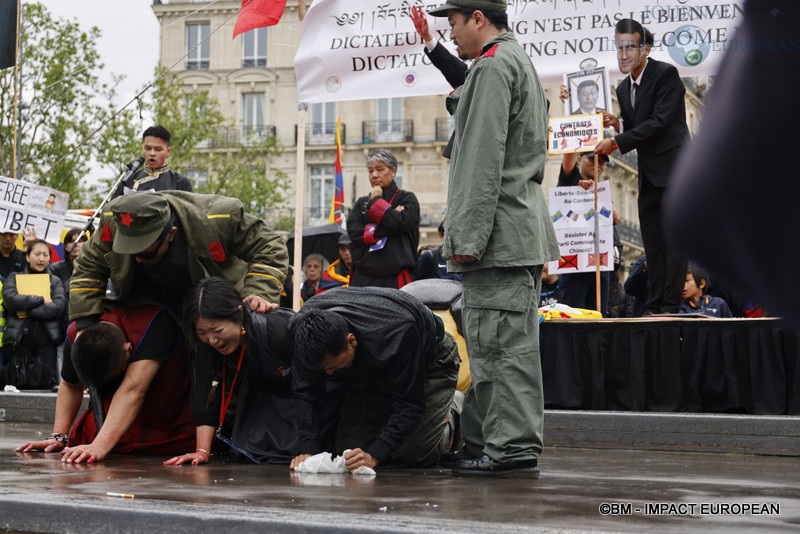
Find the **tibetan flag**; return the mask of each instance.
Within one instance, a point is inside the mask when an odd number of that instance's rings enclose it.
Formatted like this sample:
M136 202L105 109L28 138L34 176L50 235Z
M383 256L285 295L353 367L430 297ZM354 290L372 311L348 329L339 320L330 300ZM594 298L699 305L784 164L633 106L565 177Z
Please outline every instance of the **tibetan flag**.
M341 116L337 117L336 142L335 175L335 186L329 216L329 222L342 225L344 221L343 212L344 197L343 184L342 159L341 142Z
M608 266L608 253L599 253L599 266ZM590 253L588 256L588 261L587 265L591 267L597 265L597 261L598 255Z
M242 0L241 7L234 27L233 36L258 28L275 25L280 21L285 8L286 0Z
M569 255L567 256L562 256L559 260L559 266L558 264L559 269L578 269L578 255Z
M14 66L16 62L16 40L17 14L17 0L0 0L0 69L3 69Z
M563 216L562 212L560 210L551 216L552 222L556 222L562 218Z

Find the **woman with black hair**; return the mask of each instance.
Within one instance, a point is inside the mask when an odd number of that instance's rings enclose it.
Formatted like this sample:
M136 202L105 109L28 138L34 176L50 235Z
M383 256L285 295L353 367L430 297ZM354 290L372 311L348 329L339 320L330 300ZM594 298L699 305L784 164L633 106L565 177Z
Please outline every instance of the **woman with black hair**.
M57 355L57 348L63 340L65 335L62 323L62 317L67 305L66 292L59 278L47 272L51 253L49 245L43 240L39 239L27 243L26 256L27 266L22 273L11 273L3 284L2 295L7 314L7 321L3 339L8 359L4 371L5 382L21 389L49 389L58 384ZM30 274L40 274L48 278L46 286L50 294L38 295L32 294L23 289L18 277Z
M193 360L191 406L197 428L196 451L169 459L165 463L171 465L208 463L215 435L221 442L213 449L223 451L222 443L227 444L232 454L245 457L255 462L288 463L297 453L297 418L291 386L291 346L288 331L295 312L282 308L265 313L251 312L233 285L221 278L208 278L203 280L190 291L183 302L183 314L186 330L191 337L196 353Z

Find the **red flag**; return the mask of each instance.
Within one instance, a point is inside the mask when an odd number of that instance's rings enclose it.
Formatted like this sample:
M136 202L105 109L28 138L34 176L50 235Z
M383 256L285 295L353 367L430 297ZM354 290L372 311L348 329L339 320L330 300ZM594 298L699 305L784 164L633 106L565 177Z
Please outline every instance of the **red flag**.
M281 18L285 8L286 0L242 0L242 3L233 32L233 37L253 29L277 24Z
M578 269L578 255L568 255L566 256L562 256L559 260L559 269Z

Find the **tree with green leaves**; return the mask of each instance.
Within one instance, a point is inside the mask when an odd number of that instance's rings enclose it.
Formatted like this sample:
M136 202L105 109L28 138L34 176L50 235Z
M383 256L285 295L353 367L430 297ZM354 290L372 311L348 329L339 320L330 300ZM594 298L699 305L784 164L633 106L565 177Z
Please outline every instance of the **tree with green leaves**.
M99 124L104 114L102 107L95 102L97 97L109 99L113 97L113 87L100 83L97 73L103 68L96 45L100 32L96 26L84 32L76 22L53 17L45 7L36 3L24 3L22 15L20 65L22 93L20 99L22 122L20 132L22 144L20 158L22 173L17 177L69 193L72 205L79 205L86 187L83 182L93 157L97 155L97 147L90 142L79 146ZM12 159L14 136L14 68L0 70L0 175L13 176Z
M156 69L154 86L141 97L142 113L152 116L152 123L161 125L170 131L172 151L169 160L170 168L194 178L193 185L195 192L228 196L241 199L248 211L280 227L286 227L286 222L273 215L271 210L285 202L284 192L288 186L288 178L285 173L271 165L272 159L282 154L283 148L276 138L268 133L255 131L249 134L242 129L234 127L219 110L218 102L205 91L188 91L177 75L160 67ZM141 131L135 136L130 136L127 144L117 141L118 137L106 136L100 143L109 163L127 161L141 150ZM112 186L110 179L106 185L107 189Z

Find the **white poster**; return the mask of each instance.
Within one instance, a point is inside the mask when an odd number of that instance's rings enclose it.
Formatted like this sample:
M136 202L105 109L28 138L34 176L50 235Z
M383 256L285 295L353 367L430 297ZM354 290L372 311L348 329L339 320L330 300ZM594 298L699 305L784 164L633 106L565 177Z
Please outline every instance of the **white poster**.
M559 154L589 151L593 151L603 136L603 116L600 112L587 115L574 115L566 117L557 117L548 119L548 145L550 154Z
M509 25L545 84L561 84L566 73L581 70L588 64L607 68L611 78L619 79L614 38L614 25L619 19L632 18L640 22L654 34L653 58L675 64L684 77L713 74L725 50L756 45L734 41L734 30L743 18L743 1L720 2L707 0L508 0ZM444 94L452 90L437 69L431 65L423 51L424 46L408 15L412 6L418 5L427 11L444 3L430 0L314 0L303 22L295 65L299 102L307 103ZM454 52L446 17L428 17L432 35Z
M0 176L0 232L7 232L20 233L26 228L31 227L35 229L37 237L53 244L59 244L61 233L68 205L69 195L47 187L41 186L28 182Z
M599 262L601 271L613 271L613 223L610 181L606 180L598 184L598 209L594 208L594 189L585 190L579 186L569 187L550 187L549 209L560 251L561 259L549 263L549 272L557 274L583 272L594 272Z

